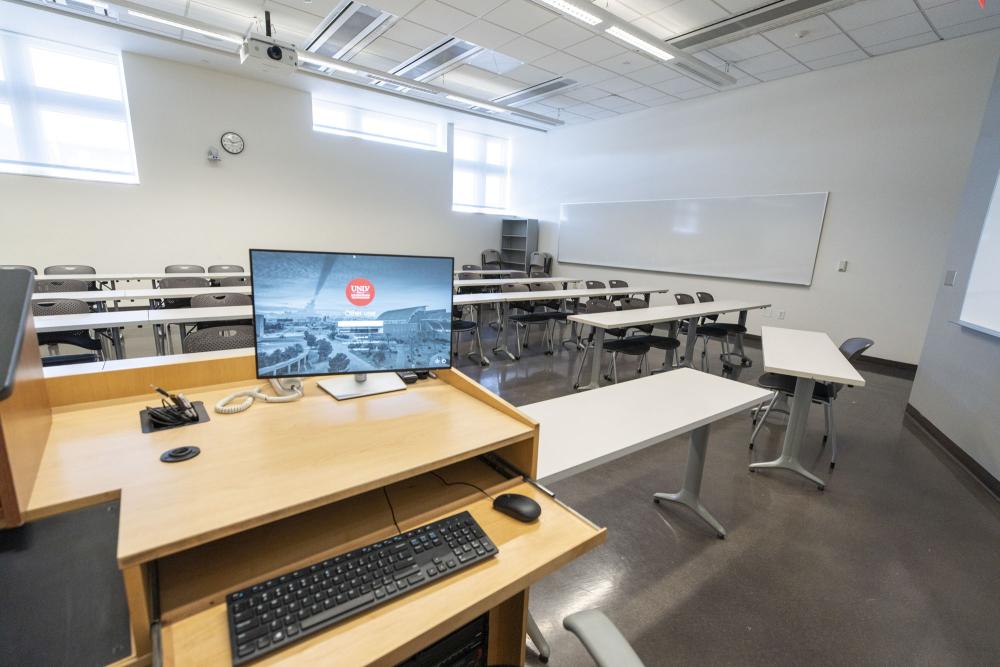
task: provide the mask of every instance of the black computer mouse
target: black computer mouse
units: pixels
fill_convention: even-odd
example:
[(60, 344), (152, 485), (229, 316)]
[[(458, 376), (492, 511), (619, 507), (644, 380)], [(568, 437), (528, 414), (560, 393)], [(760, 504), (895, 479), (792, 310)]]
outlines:
[(493, 503), (493, 508), (518, 520), (524, 522), (531, 522), (537, 519), (541, 513), (541, 507), (537, 502), (526, 496), (519, 494), (503, 494), (496, 497)]

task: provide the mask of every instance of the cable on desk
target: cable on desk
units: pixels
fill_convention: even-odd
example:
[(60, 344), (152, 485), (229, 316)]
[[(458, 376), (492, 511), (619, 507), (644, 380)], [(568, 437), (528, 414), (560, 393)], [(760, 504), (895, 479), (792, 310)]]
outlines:
[(386, 487), (383, 487), (382, 489), (389, 508), (392, 516), (393, 522), (397, 530), (398, 534), (403, 534), (397, 521), (393, 506), (388, 494)]
[(461, 481), (450, 482), (445, 479), (435, 471), (428, 471), (433, 475), (439, 479), (444, 484), (448, 486), (457, 485), (462, 485), (474, 488), (492, 500), (494, 500), (493, 496), (492, 496), (481, 488), (473, 483)]

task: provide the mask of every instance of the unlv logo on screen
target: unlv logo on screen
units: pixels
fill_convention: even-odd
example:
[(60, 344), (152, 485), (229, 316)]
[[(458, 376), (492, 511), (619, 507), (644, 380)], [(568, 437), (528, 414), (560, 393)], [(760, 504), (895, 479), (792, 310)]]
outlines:
[(369, 305), (373, 302), (375, 294), (374, 286), (369, 280), (362, 278), (355, 278), (349, 282), (346, 288), (346, 296), (349, 302), (356, 306), (365, 306)]

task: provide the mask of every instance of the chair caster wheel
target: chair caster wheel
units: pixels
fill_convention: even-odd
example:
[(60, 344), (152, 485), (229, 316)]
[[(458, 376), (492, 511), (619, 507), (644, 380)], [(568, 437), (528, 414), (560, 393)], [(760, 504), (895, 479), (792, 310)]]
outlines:
[(660, 504), (660, 499), (654, 497), (653, 501), (655, 505), (656, 504)]
[(573, 388), (575, 390), (579, 389), (579, 385), (574, 383)]
[(757, 471), (753, 468), (748, 468), (748, 469), (750, 473), (754, 473)]
[(825, 485), (818, 485), (817, 488), (821, 492), (825, 490)]
[(549, 657), (540, 655), (538, 657), (540, 662), (544, 663), (542, 664), (547, 664), (549, 661)]
[(491, 364), (487, 361), (485, 360), (479, 363), (481, 364), (481, 366), (483, 367), (487, 367)]
[(721, 540), (724, 540), (726, 536), (722, 533), (717, 533), (717, 538)]
[(748, 448), (751, 450), (753, 450), (754, 446), (754, 443), (750, 442)]
[(829, 467), (830, 467), (831, 470), (835, 468), (835, 462), (831, 462)]

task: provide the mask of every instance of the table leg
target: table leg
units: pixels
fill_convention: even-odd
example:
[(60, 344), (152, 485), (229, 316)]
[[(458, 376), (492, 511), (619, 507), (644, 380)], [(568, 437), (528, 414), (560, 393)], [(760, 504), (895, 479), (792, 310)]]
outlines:
[[(494, 354), (498, 356), (501, 354), (506, 355), (511, 361), (516, 360), (516, 357), (510, 351), (507, 344), (507, 304), (501, 302), (497, 304), (498, 308), (498, 315), (499, 321), (497, 337), (497, 345), (493, 349)], [(516, 328), (514, 334), (517, 335)]]
[(687, 506), (714, 529), (720, 539), (724, 539), (727, 533), (723, 527), (700, 502), (700, 490), (703, 474), (709, 431), (709, 425), (705, 424), (691, 432), (688, 458), (685, 471), (685, 477), (681, 490), (675, 493), (654, 493), (654, 502), (666, 501), (673, 502)]
[(597, 327), (595, 327), (593, 346), (593, 354), (591, 360), (591, 364), (590, 381), (587, 385), (579, 387), (577, 391), (582, 391), (592, 389), (600, 388), (600, 372), (603, 354), (603, 347), (605, 335), (605, 329)]
[[(734, 346), (736, 352), (741, 358), (745, 358), (744, 347), (744, 334), (741, 333), (736, 335), (736, 341)], [(745, 328), (748, 315), (748, 310), (743, 310), (739, 312), (738, 321), (738, 325)]]
[(684, 358), (682, 361), (681, 366), (693, 368), (693, 360), (695, 348), (697, 340), (697, 323), (699, 318), (692, 318), (688, 320), (688, 327), (685, 348)]
[(765, 462), (753, 463), (749, 466), (751, 472), (763, 469), (783, 469), (792, 471), (815, 483), (821, 491), (825, 488), (825, 482), (805, 468), (799, 460), (799, 453), (806, 428), (808, 415), (815, 383), (813, 379), (799, 377), (797, 381), (794, 395), (791, 402), (790, 411), (781, 453), (776, 460)]

